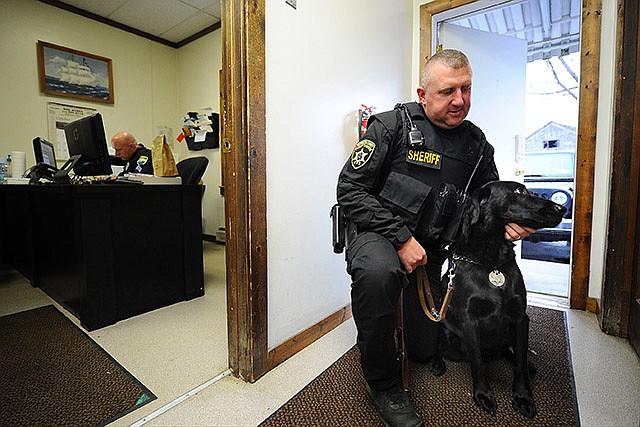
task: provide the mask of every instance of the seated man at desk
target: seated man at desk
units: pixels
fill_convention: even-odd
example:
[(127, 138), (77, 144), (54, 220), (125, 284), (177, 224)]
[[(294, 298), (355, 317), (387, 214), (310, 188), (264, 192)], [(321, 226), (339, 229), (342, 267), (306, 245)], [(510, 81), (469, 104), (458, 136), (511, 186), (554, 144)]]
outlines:
[(151, 150), (138, 143), (133, 135), (125, 131), (120, 131), (112, 137), (111, 144), (115, 151), (115, 157), (110, 158), (113, 165), (124, 166), (124, 170), (119, 175), (123, 175), (126, 173), (137, 173), (153, 175), (154, 173)]

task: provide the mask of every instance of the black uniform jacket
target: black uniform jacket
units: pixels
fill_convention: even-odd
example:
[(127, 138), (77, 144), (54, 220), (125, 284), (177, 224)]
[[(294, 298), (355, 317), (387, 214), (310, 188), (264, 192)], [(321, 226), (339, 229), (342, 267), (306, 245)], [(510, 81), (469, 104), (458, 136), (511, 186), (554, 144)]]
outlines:
[(126, 173), (137, 173), (153, 175), (154, 173), (151, 150), (145, 147), (141, 144), (139, 144), (136, 150), (126, 162), (119, 158), (111, 155), (111, 162), (113, 165), (124, 166), (124, 168), (120, 175), (124, 175)]
[(410, 147), (408, 141), (409, 122), (401, 109), (397, 108), (371, 117), (365, 135), (356, 145), (340, 174), (337, 187), (337, 199), (348, 220), (355, 224), (358, 232), (373, 231), (386, 237), (397, 249), (413, 235), (423, 246), (436, 248), (440, 244), (427, 236), (425, 224), (431, 213), (434, 201), (442, 183), (454, 184), (459, 189), (464, 189), (482, 153), (482, 159), (469, 186), (469, 193), (488, 182), (499, 179), (493, 156), (494, 149), (487, 141), (482, 131), (469, 121), (465, 121), (455, 129), (450, 130), (438, 128), (428, 120), (421, 105), (414, 102), (403, 104), (412, 121), (423, 134), (425, 141), (423, 146)]

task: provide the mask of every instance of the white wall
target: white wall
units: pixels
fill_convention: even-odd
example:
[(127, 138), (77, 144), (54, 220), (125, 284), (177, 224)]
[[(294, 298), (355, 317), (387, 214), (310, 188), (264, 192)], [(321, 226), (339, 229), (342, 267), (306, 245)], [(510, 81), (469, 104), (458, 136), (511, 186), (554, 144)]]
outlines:
[(602, 5), (601, 26), (602, 24), (599, 79), (599, 89), (596, 146), (596, 161), (595, 166), (594, 189), (595, 198), (593, 206), (593, 214), (591, 244), (589, 297), (600, 298), (604, 276), (609, 208), (608, 204), (600, 203), (601, 200), (609, 200), (610, 194), (612, 137), (613, 133), (613, 114), (615, 91), (616, 61), (617, 6), (614, 1), (603, 1)]
[(298, 1), (296, 11), (283, 1), (266, 1), (267, 181), (268, 299), (269, 348), (275, 346), (328, 316), (350, 301), (350, 280), (345, 271), (344, 256), (332, 253), (329, 211), (335, 200), (337, 176), (357, 139), (356, 112), (361, 104), (376, 106), (378, 112), (393, 108), (396, 102), (416, 99), (411, 82), (411, 0), (335, 0), (313, 1)]
[[(32, 0), (2, 0), (2, 13), (0, 17), (0, 51), (5, 59), (0, 84), (2, 113), (0, 117), (0, 129), (4, 129), (0, 141), (0, 155), (5, 155), (7, 150), (20, 150), (28, 153), (27, 163), (34, 162), (31, 140), (36, 136), (48, 138), (47, 117), (47, 102), (53, 102), (95, 108), (103, 115), (107, 139), (119, 130), (126, 129), (149, 147), (153, 136), (154, 121), (165, 122), (176, 115), (176, 50), (54, 7)], [(38, 39), (112, 59), (115, 94), (115, 105), (103, 104), (40, 94), (37, 66), (36, 44)]]
[[(0, 27), (0, 52), (5, 59), (0, 80), (0, 130), (0, 158), (6, 158), (7, 153), (14, 150), (27, 152), (27, 167), (35, 162), (31, 141), (36, 136), (54, 139), (48, 135), (47, 118), (47, 103), (52, 102), (94, 108), (103, 115), (107, 140), (117, 132), (124, 129), (134, 134), (139, 141), (149, 147), (159, 127), (171, 127), (175, 138), (181, 127), (182, 115), (189, 109), (210, 106), (219, 111), (218, 71), (221, 61), (220, 30), (215, 32), (178, 50), (34, 0), (1, 0)], [(112, 59), (115, 103), (111, 105), (40, 94), (36, 45), (38, 40), (45, 41)], [(211, 162), (204, 179), (207, 188), (203, 202), (205, 234), (213, 234), (224, 221), (221, 198), (219, 194), (220, 172), (218, 150), (204, 150)], [(177, 141), (174, 145), (177, 157), (184, 158), (193, 154)]]
[[(215, 112), (220, 113), (220, 98), (219, 75), (222, 59), (221, 31), (217, 30), (199, 39), (184, 46), (178, 50), (178, 63), (177, 67), (178, 85), (178, 110), (179, 118), (189, 111), (198, 111), (209, 106)], [(206, 188), (203, 203), (203, 233), (214, 236), (219, 227), (224, 227), (224, 202), (219, 190), (221, 183), (221, 148), (195, 151), (189, 151), (185, 141), (181, 143), (174, 142), (173, 150), (177, 158), (182, 159), (195, 156), (205, 156), (210, 160), (203, 179)], [(174, 125), (174, 136), (180, 131), (181, 120)]]

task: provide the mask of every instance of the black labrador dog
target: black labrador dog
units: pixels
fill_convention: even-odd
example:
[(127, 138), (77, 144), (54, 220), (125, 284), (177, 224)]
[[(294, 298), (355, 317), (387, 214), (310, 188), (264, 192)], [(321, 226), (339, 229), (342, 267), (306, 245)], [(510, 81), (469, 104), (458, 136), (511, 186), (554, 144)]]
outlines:
[(455, 288), (443, 327), (440, 352), (446, 359), (469, 361), (473, 382), (473, 399), (478, 406), (492, 415), (496, 413), (497, 405), (486, 377), (484, 361), (494, 359), (510, 353), (513, 357), (514, 372), (512, 405), (517, 411), (532, 419), (536, 414), (536, 405), (532, 395), (529, 377), (529, 369), (534, 369), (528, 358), (529, 319), (526, 313), (527, 301), (524, 280), (515, 258), (514, 244), (505, 239), (505, 225), (511, 222), (536, 229), (553, 227), (560, 223), (566, 210), (562, 205), (534, 196), (523, 184), (507, 181), (496, 181), (484, 185), (472, 194), (462, 220), (460, 235), (453, 245), (449, 272), (442, 281), (447, 284), (451, 273)]

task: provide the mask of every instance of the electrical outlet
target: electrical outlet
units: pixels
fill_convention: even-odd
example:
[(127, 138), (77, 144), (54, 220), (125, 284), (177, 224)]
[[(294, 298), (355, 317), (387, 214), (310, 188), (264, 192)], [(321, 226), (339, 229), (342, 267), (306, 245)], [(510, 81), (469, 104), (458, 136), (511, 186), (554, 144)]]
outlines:
[(295, 9), (297, 9), (297, 0), (286, 0), (286, 3)]

